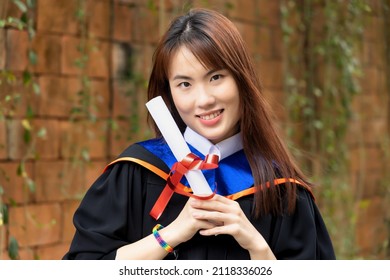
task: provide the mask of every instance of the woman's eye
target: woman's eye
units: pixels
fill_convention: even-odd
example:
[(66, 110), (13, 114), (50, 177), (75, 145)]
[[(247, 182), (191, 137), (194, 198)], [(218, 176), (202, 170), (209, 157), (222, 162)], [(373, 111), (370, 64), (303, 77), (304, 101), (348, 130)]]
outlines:
[(210, 80), (211, 81), (217, 80), (221, 78), (223, 76), (220, 74), (215, 74), (217, 75), (213, 75)]
[(182, 82), (177, 86), (186, 88), (190, 86), (190, 83), (188, 82)]

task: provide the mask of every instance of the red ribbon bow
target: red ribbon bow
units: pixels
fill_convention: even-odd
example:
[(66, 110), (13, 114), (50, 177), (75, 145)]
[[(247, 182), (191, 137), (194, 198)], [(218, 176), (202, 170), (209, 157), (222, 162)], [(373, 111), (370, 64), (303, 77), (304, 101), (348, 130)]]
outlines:
[(213, 154), (206, 156), (205, 160), (201, 160), (199, 157), (192, 153), (189, 153), (186, 157), (179, 162), (176, 162), (172, 167), (167, 179), (167, 183), (165, 187), (150, 212), (150, 214), (156, 221), (160, 217), (174, 192), (190, 197), (195, 197), (204, 200), (212, 198), (214, 196), (215, 192), (208, 196), (197, 196), (188, 191), (186, 191), (186, 187), (181, 184), (180, 182), (182, 178), (188, 171), (193, 170), (202, 170), (213, 169), (218, 167), (218, 163), (219, 157)]

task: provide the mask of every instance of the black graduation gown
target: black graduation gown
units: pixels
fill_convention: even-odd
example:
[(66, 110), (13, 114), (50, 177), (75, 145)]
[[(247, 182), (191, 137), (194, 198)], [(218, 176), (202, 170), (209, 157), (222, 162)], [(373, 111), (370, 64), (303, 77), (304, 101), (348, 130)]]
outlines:
[[(115, 259), (117, 249), (123, 246), (137, 241), (150, 234), (154, 226), (159, 223), (165, 226), (169, 224), (177, 217), (187, 201), (188, 197), (174, 193), (163, 213), (157, 222), (149, 213), (165, 185), (166, 181), (145, 168), (132, 162), (122, 161), (109, 167), (95, 182), (87, 192), (75, 214), (73, 220), (76, 231), (69, 250), (62, 259)], [(298, 196), (295, 213), (291, 215), (275, 216), (269, 215), (256, 220), (250, 215), (253, 204), (253, 195), (244, 196), (237, 200), (245, 214), (267, 242), (277, 259), (335, 259), (332, 243), (320, 213), (310, 193), (303, 188), (298, 188)], [(239, 246), (233, 237), (226, 235), (206, 237), (197, 234), (190, 240), (181, 244), (175, 248), (177, 259), (230, 259), (234, 260), (243, 259), (249, 259), (248, 251)], [(169, 173), (169, 168), (163, 161), (139, 144), (134, 144), (124, 151), (120, 157), (130, 156), (142, 159)], [(168, 254), (166, 259), (174, 259), (174, 254)]]

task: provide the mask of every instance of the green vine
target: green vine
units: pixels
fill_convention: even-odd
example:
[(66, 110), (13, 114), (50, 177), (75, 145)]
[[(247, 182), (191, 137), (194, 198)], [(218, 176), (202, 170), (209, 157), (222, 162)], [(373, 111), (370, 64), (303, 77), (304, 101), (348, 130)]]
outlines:
[[(91, 161), (90, 150), (87, 143), (79, 144), (75, 144), (75, 137), (81, 137), (86, 140), (91, 140), (97, 138), (90, 127), (97, 122), (97, 104), (96, 99), (93, 95), (91, 88), (92, 81), (88, 72), (88, 67), (90, 60), (90, 56), (91, 52), (96, 51), (97, 47), (91, 43), (92, 41), (88, 28), (88, 18), (90, 15), (87, 8), (87, 0), (78, 0), (77, 3), (74, 18), (78, 25), (79, 33), (79, 42), (77, 46), (78, 56), (74, 61), (74, 65), (79, 71), (78, 78), (81, 86), (77, 93), (77, 98), (74, 102), (69, 113), (69, 123), (73, 125), (72, 132), (67, 134), (68, 146), (67, 145), (69, 159), (65, 159), (65, 165), (58, 177), (63, 178), (71, 177), (72, 171), (79, 169), (84, 169)], [(67, 196), (74, 195), (80, 198), (84, 195), (83, 193), (71, 194), (68, 191), (72, 183), (71, 180), (62, 180), (60, 187), (63, 194)]]
[[(45, 137), (46, 133), (45, 128), (36, 130), (32, 122), (35, 116), (33, 105), (32, 106), (33, 95), (39, 96), (40, 92), (40, 87), (31, 69), (37, 64), (38, 57), (34, 49), (32, 48), (31, 43), (35, 36), (34, 22), (35, 4), (35, 0), (28, 0), (24, 1), (18, 0), (3, 1), (2, 12), (0, 16), (0, 28), (4, 30), (9, 29), (15, 29), (28, 32), (29, 45), (27, 49), (27, 55), (28, 63), (26, 69), (21, 73), (17, 73), (7, 69), (2, 69), (0, 73), (0, 85), (7, 86), (12, 89), (3, 95), (0, 100), (0, 120), (10, 124), (20, 121), (23, 128), (23, 141), (25, 149), (15, 173), (23, 179), (25, 188), (30, 192), (35, 192), (35, 182), (27, 171), (25, 166), (27, 161), (38, 157), (35, 148), (37, 139)], [(8, 254), (11, 259), (18, 259), (18, 241), (10, 235), (8, 247)], [(7, 205), (0, 199), (0, 227), (8, 224), (8, 212)], [(18, 18), (10, 16), (4, 18), (10, 4), (15, 6), (22, 15)], [(19, 104), (26, 104), (26, 110), (23, 118), (21, 119), (16, 116)], [(4, 189), (0, 184), (0, 197), (3, 195)], [(14, 90), (21, 86), (23, 93)], [(7, 181), (7, 175), (2, 171), (2, 175)], [(0, 255), (3, 249), (0, 248)], [(5, 238), (2, 233), (1, 238)]]
[(87, 4), (86, 0), (78, 0), (78, 4), (75, 16), (80, 28), (80, 42), (78, 46), (78, 51), (80, 56), (76, 58), (75, 63), (76, 67), (80, 69), (81, 73), (80, 77), (81, 89), (77, 92), (78, 100), (75, 106), (71, 109), (70, 116), (70, 121), (75, 121), (78, 119), (85, 119), (92, 122), (96, 122), (97, 118), (96, 113), (96, 103), (91, 93), (91, 80), (87, 72), (87, 67), (90, 60), (90, 52), (94, 51), (95, 47), (91, 45), (89, 36), (88, 27)]
[[(70, 121), (78, 124), (82, 127), (86, 128), (86, 130), (82, 129), (88, 138), (88, 131), (89, 133), (88, 124), (97, 122), (96, 109), (96, 104), (91, 92), (91, 80), (87, 73), (87, 69), (90, 58), (90, 53), (94, 48), (90, 43), (88, 28), (87, 4), (86, 0), (78, 0), (75, 16), (80, 28), (80, 42), (78, 46), (79, 57), (75, 61), (75, 66), (80, 69), (81, 74), (78, 76), (81, 84), (81, 88), (77, 93), (78, 99), (75, 106), (71, 109), (70, 116)], [(80, 159), (85, 162), (90, 162), (90, 156), (88, 147), (76, 146), (73, 155), (73, 159), (75, 163)]]
[[(387, 111), (388, 117), (387, 115), (388, 122), (387, 133), (383, 142), (383, 153), (385, 157), (385, 163), (384, 170), (390, 170), (390, 32), (389, 28), (383, 28), (385, 41), (385, 64), (387, 76), (386, 77), (386, 82), (388, 98)], [(383, 243), (383, 248), (385, 252), (385, 259), (390, 259), (390, 211), (388, 208), (385, 222), (387, 227), (388, 236), (387, 240)], [(381, 3), (382, 10), (384, 22), (384, 27), (390, 26), (390, 0), (382, 0)], [(388, 187), (390, 183), (390, 174), (386, 173), (382, 181), (382, 184), (386, 191), (385, 193), (386, 199), (386, 205), (389, 205), (390, 201), (390, 188)]]
[[(298, 146), (296, 154), (307, 170), (321, 187), (320, 201), (326, 201), (327, 208), (323, 209), (325, 218), (335, 242), (336, 254), (341, 258), (354, 258), (357, 249), (354, 243), (354, 227), (356, 218), (353, 210), (356, 200), (352, 197), (348, 181), (347, 170), (348, 156), (345, 138), (349, 120), (352, 116), (351, 106), (354, 96), (360, 92), (358, 80), (361, 75), (362, 70), (358, 56), (361, 46), (364, 23), (364, 15), (370, 11), (367, 1), (363, 0), (337, 1), (307, 0), (298, 1), (282, 1), (282, 25), (285, 48), (288, 52), (285, 73), (286, 108), (288, 109), (291, 123), (287, 126), (287, 133), (294, 146)], [(347, 229), (342, 233), (341, 228)]]

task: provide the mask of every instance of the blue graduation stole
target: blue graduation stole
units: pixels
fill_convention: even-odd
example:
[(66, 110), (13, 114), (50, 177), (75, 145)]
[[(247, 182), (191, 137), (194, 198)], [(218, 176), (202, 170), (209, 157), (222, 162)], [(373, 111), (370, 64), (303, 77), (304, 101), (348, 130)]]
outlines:
[[(253, 194), (259, 189), (255, 186), (249, 163), (242, 149), (233, 154), (219, 161), (217, 168), (210, 169), (202, 171), (210, 187), (214, 192), (211, 196), (203, 197), (196, 196), (200, 199), (209, 199), (216, 193), (234, 200), (244, 196)], [(143, 166), (162, 178), (168, 182), (151, 211), (150, 215), (157, 220), (163, 212), (173, 193), (174, 192), (188, 196), (194, 196), (188, 183), (184, 175), (176, 186), (172, 186), (171, 175), (146, 161), (140, 158), (125, 155), (109, 163), (104, 170), (105, 171), (113, 164), (122, 161), (130, 161)], [(178, 162), (166, 142), (161, 137), (137, 143), (151, 153), (164, 162), (171, 171)], [(311, 190), (305, 184), (291, 178), (276, 178), (273, 183), (275, 185), (283, 184), (289, 182), (301, 185), (307, 189), (311, 194), (314, 199)], [(205, 161), (206, 157), (191, 145), (188, 145), (190, 149), (193, 158), (198, 157), (198, 162)], [(263, 186), (259, 188), (272, 186), (269, 181)]]
[[(249, 164), (243, 150), (241, 150), (219, 161), (217, 169), (203, 170), (202, 171), (211, 189), (222, 196), (233, 196), (254, 186), (254, 182)], [(170, 170), (172, 167), (177, 161), (166, 142), (160, 139), (153, 139), (137, 143), (160, 159), (167, 165)], [(203, 160), (205, 159), (205, 155), (201, 153), (191, 145), (188, 145), (192, 153), (193, 153)], [(185, 177), (183, 177), (181, 183), (186, 186), (190, 187)]]

